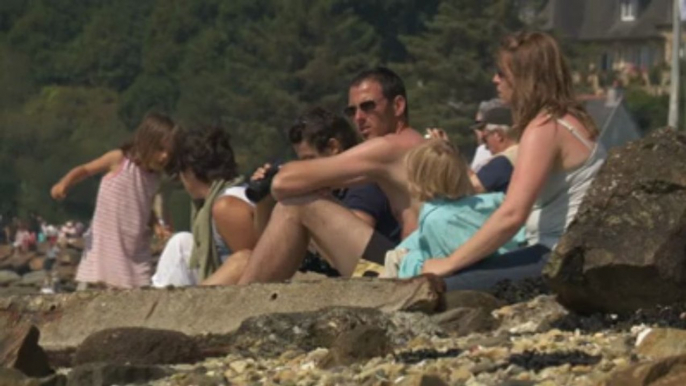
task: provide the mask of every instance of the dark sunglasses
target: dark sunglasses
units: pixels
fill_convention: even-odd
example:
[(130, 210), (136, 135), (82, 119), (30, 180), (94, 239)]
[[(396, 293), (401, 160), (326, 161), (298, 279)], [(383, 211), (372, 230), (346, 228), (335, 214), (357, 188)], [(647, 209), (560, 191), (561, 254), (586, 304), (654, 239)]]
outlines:
[(502, 79), (506, 79), (506, 77), (505, 73), (500, 67), (496, 67), (495, 72), (498, 77)]
[(358, 108), (365, 113), (369, 113), (375, 109), (377, 105), (376, 101), (371, 100), (360, 103), (358, 106), (348, 106), (342, 111), (347, 117), (352, 118), (355, 116)]

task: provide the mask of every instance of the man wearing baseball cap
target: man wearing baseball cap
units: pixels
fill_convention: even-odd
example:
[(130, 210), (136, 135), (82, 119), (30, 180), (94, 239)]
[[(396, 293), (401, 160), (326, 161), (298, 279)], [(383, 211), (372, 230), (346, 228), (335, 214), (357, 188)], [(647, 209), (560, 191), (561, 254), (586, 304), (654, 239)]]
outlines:
[(481, 132), (481, 137), (487, 149), (493, 154), (492, 158), (475, 173), (470, 176), (477, 193), (492, 192), (501, 192), (506, 193), (510, 180), (516, 159), (518, 146), (516, 137), (512, 129), (512, 115), (509, 107), (495, 107), (484, 112), (481, 122), (473, 128)]

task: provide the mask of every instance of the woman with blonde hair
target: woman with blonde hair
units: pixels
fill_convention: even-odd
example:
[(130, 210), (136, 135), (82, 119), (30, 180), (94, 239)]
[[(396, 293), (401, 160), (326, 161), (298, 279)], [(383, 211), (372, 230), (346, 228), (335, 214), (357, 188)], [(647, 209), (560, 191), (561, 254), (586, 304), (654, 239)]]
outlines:
[[(606, 152), (598, 141), (598, 131), (591, 118), (574, 95), (571, 74), (557, 42), (549, 35), (538, 32), (520, 32), (507, 36), (502, 42), (497, 58), (498, 70), (493, 80), (502, 99), (512, 107), (516, 131), (520, 138), (519, 153), (506, 197), (503, 203), (475, 235), (446, 258), (429, 260), (423, 266), (423, 272), (452, 277), (446, 280), (449, 289), (486, 289), (505, 279), (516, 281), (540, 275), (548, 256), (575, 215), (582, 200), (604, 160)], [(528, 247), (507, 254), (485, 259), (507, 242), (525, 224)]]
[[(386, 257), (384, 277), (394, 277), (407, 278), (421, 274), (424, 262), (433, 257), (445, 257), (473, 236), (502, 202), (504, 197), (502, 193), (494, 193), (474, 195), (475, 191), (469, 177), (468, 166), (457, 149), (446, 140), (433, 139), (413, 149), (406, 155), (405, 164), (408, 176), (408, 189), (413, 200), (421, 202), (421, 208), (418, 221), (418, 228), (394, 250), (388, 252)], [(517, 244), (514, 240), (502, 246), (496, 253), (504, 253), (516, 249)]]

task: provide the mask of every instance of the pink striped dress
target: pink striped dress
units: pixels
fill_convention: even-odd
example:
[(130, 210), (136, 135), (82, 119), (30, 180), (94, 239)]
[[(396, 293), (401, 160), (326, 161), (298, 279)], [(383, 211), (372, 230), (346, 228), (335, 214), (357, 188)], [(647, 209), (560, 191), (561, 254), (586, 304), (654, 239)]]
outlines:
[(114, 287), (125, 288), (134, 288), (149, 285), (152, 272), (150, 247), (151, 235), (149, 224), (153, 198), (159, 185), (159, 175), (144, 170), (125, 157), (119, 169), (109, 173), (102, 178), (97, 197), (95, 211), (90, 231), (90, 236), (77, 271), (76, 281), (95, 283), (100, 282)]

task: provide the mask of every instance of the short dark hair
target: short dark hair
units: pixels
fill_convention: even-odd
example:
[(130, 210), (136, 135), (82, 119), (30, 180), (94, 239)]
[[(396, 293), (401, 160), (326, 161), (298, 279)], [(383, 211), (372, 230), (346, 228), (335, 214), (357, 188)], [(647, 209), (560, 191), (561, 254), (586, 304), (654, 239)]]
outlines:
[(352, 87), (357, 86), (366, 80), (372, 79), (380, 84), (382, 88), (382, 94), (387, 100), (392, 101), (397, 96), (402, 96), (405, 100), (405, 109), (403, 113), (403, 117), (407, 122), (409, 119), (409, 105), (407, 101), (406, 89), (403, 80), (393, 71), (386, 67), (381, 66), (362, 71), (354, 77), (350, 83), (349, 88)]
[(341, 116), (321, 107), (315, 107), (308, 110), (297, 118), (294, 124), (289, 128), (287, 133), (290, 143), (294, 145), (304, 142), (315, 148), (318, 152), (322, 152), (326, 150), (329, 140), (333, 138), (337, 139), (344, 151), (360, 143), (360, 138), (357, 132), (346, 119)]
[(184, 131), (178, 138), (177, 146), (178, 150), (174, 163), (173, 172), (178, 173), (190, 169), (198, 179), (206, 183), (221, 179), (229, 180), (237, 177), (237, 166), (230, 140), (230, 135), (220, 127), (212, 126), (199, 129)]

